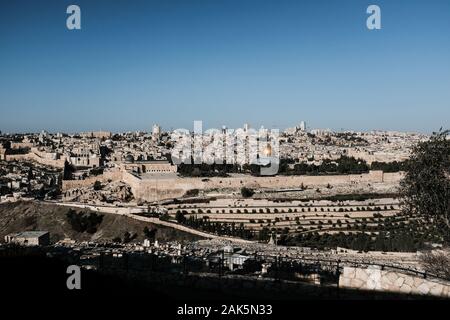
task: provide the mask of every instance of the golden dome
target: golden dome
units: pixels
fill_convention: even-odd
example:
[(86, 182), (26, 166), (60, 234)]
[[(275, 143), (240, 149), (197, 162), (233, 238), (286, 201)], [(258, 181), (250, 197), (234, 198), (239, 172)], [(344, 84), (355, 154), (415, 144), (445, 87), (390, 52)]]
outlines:
[(270, 144), (266, 144), (268, 145), (264, 148), (263, 153), (266, 156), (271, 156), (272, 154), (272, 148)]

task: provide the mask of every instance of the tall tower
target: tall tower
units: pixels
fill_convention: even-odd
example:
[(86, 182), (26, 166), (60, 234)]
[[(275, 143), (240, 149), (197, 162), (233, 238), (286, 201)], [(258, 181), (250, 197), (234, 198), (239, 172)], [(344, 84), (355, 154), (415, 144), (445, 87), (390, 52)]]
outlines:
[(152, 128), (152, 140), (155, 141), (159, 141), (161, 132), (161, 129), (159, 125), (158, 124), (154, 124)]
[(152, 128), (152, 135), (155, 136), (159, 136), (161, 133), (161, 129), (159, 125), (158, 124), (154, 124)]
[(306, 125), (305, 121), (301, 121), (300, 124), (300, 130), (302, 131), (306, 131)]

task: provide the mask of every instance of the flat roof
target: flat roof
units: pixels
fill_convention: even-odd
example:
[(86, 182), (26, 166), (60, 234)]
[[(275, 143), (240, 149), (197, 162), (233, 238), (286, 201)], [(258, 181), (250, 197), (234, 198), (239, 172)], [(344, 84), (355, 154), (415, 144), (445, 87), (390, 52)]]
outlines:
[(48, 231), (25, 231), (13, 234), (9, 235), (11, 236), (20, 237), (25, 237), (29, 238), (36, 237), (40, 237), (49, 233)]

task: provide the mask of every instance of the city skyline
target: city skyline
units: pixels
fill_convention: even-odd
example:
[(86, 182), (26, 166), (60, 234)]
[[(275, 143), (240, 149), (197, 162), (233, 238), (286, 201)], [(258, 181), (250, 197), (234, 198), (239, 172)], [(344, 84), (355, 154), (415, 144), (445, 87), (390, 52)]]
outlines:
[[(60, 298), (70, 302), (80, 298), (95, 306), (99, 297), (108, 301), (104, 310), (161, 314), (172, 319), (253, 316), (275, 319), (295, 315), (307, 308), (315, 311), (330, 310), (330, 316), (356, 314), (346, 301), (450, 300), (450, 2), (446, 0), (66, 0), (0, 0), (0, 267), (0, 281), (5, 297), (52, 311)], [(399, 304), (404, 318), (410, 308)], [(317, 309), (311, 302), (320, 301)]]
[[(260, 125), (256, 126), (251, 123), (243, 123), (235, 127), (231, 127), (224, 124), (216, 128), (206, 126), (202, 123), (202, 130), (199, 134), (206, 134), (208, 130), (222, 130), (225, 128), (232, 131), (243, 129), (247, 126), (252, 129), (257, 131), (260, 129), (273, 130), (277, 130), (280, 132), (290, 132), (294, 129), (305, 132), (312, 133), (318, 131), (322, 132), (327, 131), (331, 133), (349, 132), (360, 133), (384, 132), (426, 135), (430, 135), (436, 132), (447, 130), (449, 130), (443, 127), (434, 130), (430, 130), (429, 132), (409, 130), (383, 129), (369, 129), (355, 130), (351, 128), (341, 128), (337, 129), (333, 128), (328, 128), (317, 126), (310, 126), (308, 122), (300, 121), (298, 123), (288, 127), (281, 128), (273, 126)], [(111, 130), (102, 128), (88, 128), (84, 130), (51, 130), (43, 128), (36, 130), (26, 130), (4, 131), (0, 130), (0, 134), (7, 135), (25, 135), (30, 134), (32, 135), (42, 133), (71, 135), (91, 133), (102, 133), (102, 132), (114, 134), (141, 133), (152, 134), (153, 126), (158, 126), (161, 132), (165, 132), (169, 133), (178, 130), (187, 130), (193, 134), (194, 134), (194, 121), (190, 125), (182, 128), (168, 127), (163, 127), (155, 123), (151, 124), (144, 128), (138, 128), (126, 130), (122, 129)], [(301, 129), (301, 124), (302, 122), (306, 125), (305, 130)]]
[(450, 30), (450, 4), (446, 1), (395, 1), (376, 1), (382, 11), (382, 29), (370, 31), (366, 26), (368, 1), (351, 0), (340, 4), (323, 1), (238, 1), (150, 1), (135, 1), (132, 7), (123, 1), (76, 1), (81, 8), (82, 30), (68, 30), (65, 25), (69, 1), (21, 1), (1, 4), (0, 16), (2, 49), (0, 53), (0, 102), (1, 108), (0, 131), (5, 132), (38, 132), (44, 129), (53, 132), (75, 132), (95, 130), (123, 131), (150, 130), (152, 123), (158, 123), (166, 130), (181, 128), (192, 129), (193, 120), (204, 120), (205, 128), (240, 127), (248, 121), (254, 127), (278, 128), (283, 129), (298, 125), (302, 119), (315, 128), (329, 128), (333, 130), (392, 130), (430, 133), (449, 126), (450, 112), (450, 41), (445, 30)]

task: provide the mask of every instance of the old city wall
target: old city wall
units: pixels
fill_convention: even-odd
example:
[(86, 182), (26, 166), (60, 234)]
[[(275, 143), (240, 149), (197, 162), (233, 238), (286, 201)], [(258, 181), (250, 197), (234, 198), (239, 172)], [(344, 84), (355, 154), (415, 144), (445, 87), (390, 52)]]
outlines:
[(410, 294), (428, 295), (442, 297), (450, 298), (450, 282), (436, 279), (433, 279), (410, 275), (397, 271), (381, 270), (381, 267), (377, 266), (371, 266), (365, 269), (364, 268), (344, 267), (344, 270), (339, 279), (339, 286), (342, 288), (347, 288), (365, 290), (383, 291)]
[(104, 183), (111, 181), (118, 181), (122, 180), (122, 172), (118, 170), (114, 170), (110, 171), (107, 171), (100, 175), (95, 176), (87, 178), (83, 180), (62, 180), (62, 191), (66, 191), (72, 189), (83, 188), (92, 186), (97, 181)]
[(233, 189), (237, 190), (243, 187), (267, 189), (294, 189), (303, 186), (323, 187), (329, 185), (335, 185), (367, 183), (396, 183), (401, 179), (401, 174), (397, 173), (384, 173), (381, 171), (372, 171), (368, 174), (352, 175), (318, 176), (289, 176), (261, 177), (245, 176), (221, 178), (217, 177), (211, 178), (192, 178), (166, 177), (163, 175), (157, 178), (142, 178), (126, 171), (116, 170), (112, 170), (100, 175), (82, 180), (64, 180), (62, 186), (63, 191), (76, 188), (80, 188), (92, 186), (97, 181), (104, 182), (121, 180), (130, 186), (136, 199), (141, 199), (147, 201), (153, 201), (181, 197), (189, 190), (196, 189), (202, 190), (225, 189)]
[(398, 173), (384, 173), (381, 171), (372, 171), (368, 174), (352, 175), (320, 176), (292, 176), (286, 177), (282, 176), (268, 177), (256, 177), (248, 176), (221, 178), (216, 177), (207, 179), (197, 178), (140, 179), (135, 177), (129, 181), (124, 181), (131, 185), (134, 194), (136, 198), (149, 201), (153, 201), (183, 196), (188, 190), (197, 189), (201, 190), (222, 189), (239, 189), (242, 187), (280, 189), (294, 189), (302, 186), (320, 186), (335, 185), (367, 183), (381, 183), (385, 182), (392, 183), (398, 183), (402, 175)]
[(65, 159), (51, 159), (43, 157), (39, 155), (34, 152), (31, 152), (26, 154), (21, 154), (5, 155), (5, 160), (8, 161), (31, 161), (36, 162), (40, 164), (57, 168), (64, 168)]
[(154, 201), (173, 198), (182, 197), (188, 190), (195, 189), (203, 189), (204, 187), (201, 179), (189, 178), (185, 179), (181, 178), (155, 179), (140, 179), (128, 173), (124, 173), (124, 181), (130, 185), (135, 198), (150, 201)]

